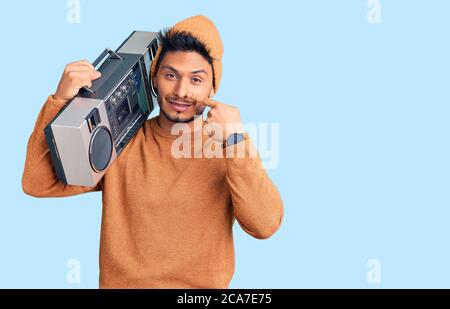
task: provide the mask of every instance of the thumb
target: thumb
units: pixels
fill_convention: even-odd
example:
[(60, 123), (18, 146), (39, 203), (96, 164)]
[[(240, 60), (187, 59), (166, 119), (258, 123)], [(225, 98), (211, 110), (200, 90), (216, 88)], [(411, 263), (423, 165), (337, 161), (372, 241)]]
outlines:
[(97, 71), (94, 71), (92, 75), (92, 80), (93, 80), (97, 79), (101, 77), (101, 72)]

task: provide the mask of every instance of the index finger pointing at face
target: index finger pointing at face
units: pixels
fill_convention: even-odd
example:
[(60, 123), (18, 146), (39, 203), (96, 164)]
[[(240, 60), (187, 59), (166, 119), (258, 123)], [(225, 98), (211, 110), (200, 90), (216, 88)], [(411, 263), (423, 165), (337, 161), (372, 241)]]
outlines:
[(202, 103), (207, 106), (211, 108), (213, 108), (217, 106), (218, 104), (218, 102), (213, 100), (209, 98), (207, 98), (203, 100)]

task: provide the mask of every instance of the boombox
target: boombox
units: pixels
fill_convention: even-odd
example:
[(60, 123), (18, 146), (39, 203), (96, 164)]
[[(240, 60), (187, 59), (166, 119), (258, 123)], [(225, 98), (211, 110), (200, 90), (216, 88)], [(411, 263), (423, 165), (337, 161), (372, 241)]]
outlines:
[(44, 131), (57, 177), (66, 184), (88, 186), (95, 186), (102, 177), (108, 168), (120, 154), (134, 136), (139, 128), (143, 125), (157, 103), (156, 94), (150, 83), (150, 68), (158, 47), (157, 32), (134, 31), (120, 46), (116, 51), (107, 49), (93, 62), (93, 66), (102, 73), (101, 77), (93, 82), (90, 88), (85, 87), (80, 90), (76, 97), (65, 106), (45, 128)]

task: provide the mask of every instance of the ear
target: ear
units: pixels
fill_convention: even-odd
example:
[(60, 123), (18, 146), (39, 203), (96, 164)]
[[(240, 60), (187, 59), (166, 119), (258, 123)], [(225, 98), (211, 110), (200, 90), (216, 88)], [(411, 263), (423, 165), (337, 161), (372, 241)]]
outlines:
[(214, 88), (212, 88), (210, 93), (209, 96), (210, 98), (214, 96), (215, 94)]
[(158, 86), (157, 85), (157, 80), (155, 76), (155, 75), (151, 78), (151, 82), (155, 91), (157, 91)]

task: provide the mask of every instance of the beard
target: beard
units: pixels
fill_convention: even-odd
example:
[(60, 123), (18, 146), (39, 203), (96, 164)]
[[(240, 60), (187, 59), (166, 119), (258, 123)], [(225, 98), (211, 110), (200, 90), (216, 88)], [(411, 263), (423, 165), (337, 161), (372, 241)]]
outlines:
[[(206, 106), (203, 105), (196, 102), (190, 102), (188, 103), (193, 103), (194, 112), (190, 115), (182, 115), (183, 113), (177, 111), (173, 111), (172, 113), (165, 110), (164, 105), (167, 106), (170, 104), (166, 99), (164, 104), (161, 101), (161, 99), (158, 95), (158, 98), (157, 98), (161, 113), (169, 120), (172, 122), (177, 123), (188, 123), (193, 121), (197, 116), (202, 115), (206, 107)], [(187, 100), (173, 99), (176, 101), (185, 101)]]

